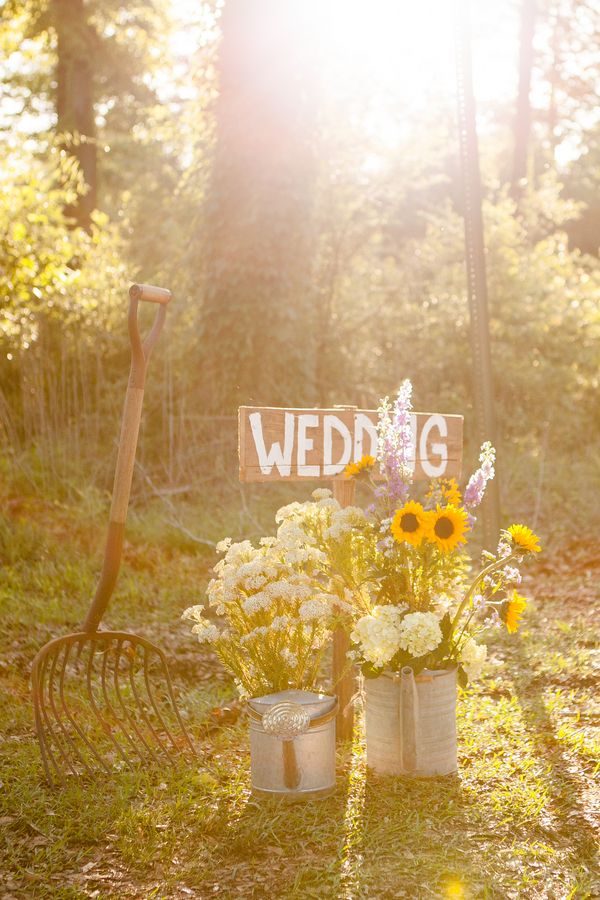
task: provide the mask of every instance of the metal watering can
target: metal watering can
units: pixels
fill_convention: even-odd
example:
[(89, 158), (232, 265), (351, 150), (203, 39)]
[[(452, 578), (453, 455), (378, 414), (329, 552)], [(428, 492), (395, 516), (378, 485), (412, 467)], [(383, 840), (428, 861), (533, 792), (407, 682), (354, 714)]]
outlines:
[(436, 670), (424, 670), (415, 676), (410, 667), (404, 667), (400, 673), (387, 672), (375, 679), (365, 679), (367, 765), (380, 775), (405, 775), (421, 777), (432, 777), (451, 774), (457, 771), (456, 696), (456, 669)]
[(281, 796), (291, 799), (310, 799), (329, 795), (335, 789), (335, 721), (337, 702), (336, 697), (300, 690), (288, 690), (248, 700), (248, 709), (250, 720), (251, 778), (253, 793), (260, 796)]

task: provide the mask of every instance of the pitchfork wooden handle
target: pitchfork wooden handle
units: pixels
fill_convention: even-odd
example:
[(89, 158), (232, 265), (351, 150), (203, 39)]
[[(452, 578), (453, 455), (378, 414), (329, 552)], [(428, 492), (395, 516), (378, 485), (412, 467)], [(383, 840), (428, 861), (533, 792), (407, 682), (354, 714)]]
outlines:
[[(147, 366), (151, 353), (164, 325), (167, 306), (171, 298), (170, 291), (155, 286), (134, 284), (130, 289), (128, 324), (132, 355), (130, 373), (123, 414), (108, 531), (103, 568), (96, 592), (83, 627), (85, 631), (92, 632), (97, 630), (115, 585), (120, 565), (124, 536), (124, 529), (129, 502), (142, 409)], [(143, 341), (140, 335), (138, 323), (139, 300), (146, 300), (159, 304), (151, 330)]]

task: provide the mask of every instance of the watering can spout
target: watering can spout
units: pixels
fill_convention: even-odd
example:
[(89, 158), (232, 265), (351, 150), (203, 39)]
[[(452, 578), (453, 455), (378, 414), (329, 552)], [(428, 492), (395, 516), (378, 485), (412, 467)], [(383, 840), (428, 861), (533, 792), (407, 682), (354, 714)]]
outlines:
[(400, 730), (402, 767), (405, 772), (412, 773), (417, 770), (417, 738), (418, 716), (418, 697), (416, 683), (412, 668), (404, 666), (401, 673), (400, 708), (401, 726)]

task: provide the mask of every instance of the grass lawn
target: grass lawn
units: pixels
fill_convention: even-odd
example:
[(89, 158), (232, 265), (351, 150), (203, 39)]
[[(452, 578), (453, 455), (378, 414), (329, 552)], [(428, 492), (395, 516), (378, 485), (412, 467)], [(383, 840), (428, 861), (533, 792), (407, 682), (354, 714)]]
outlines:
[(376, 778), (366, 770), (359, 714), (354, 744), (340, 747), (337, 790), (329, 799), (302, 805), (252, 799), (249, 787), (247, 720), (214, 731), (209, 741), (201, 725), (211, 708), (232, 697), (231, 683), (188, 634), (179, 616), (184, 607), (200, 601), (211, 554), (177, 542), (158, 548), (134, 517), (127, 557), (107, 622), (145, 634), (169, 651), (182, 703), (203, 752), (197, 765), (168, 770), (122, 773), (85, 784), (70, 781), (63, 792), (46, 787), (33, 734), (28, 671), (35, 652), (49, 637), (77, 629), (96, 581), (104, 527), (102, 514), (76, 515), (64, 507), (26, 499), (5, 506), (0, 522), (0, 606), (2, 633), (0, 652), (0, 897), (82, 897), (460, 898), (600, 898), (597, 846), (600, 809), (600, 705), (597, 691), (600, 663), (598, 612), (600, 545), (558, 547), (530, 566), (528, 592), (536, 597), (522, 630), (515, 638), (498, 637), (485, 678), (459, 700), (459, 776), (430, 781)]

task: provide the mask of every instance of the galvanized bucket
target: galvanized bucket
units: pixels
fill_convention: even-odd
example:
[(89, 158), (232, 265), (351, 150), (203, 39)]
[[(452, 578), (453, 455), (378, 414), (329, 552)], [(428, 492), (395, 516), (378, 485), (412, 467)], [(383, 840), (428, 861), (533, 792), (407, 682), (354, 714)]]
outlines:
[(416, 676), (408, 666), (399, 673), (385, 673), (376, 679), (365, 679), (367, 765), (379, 774), (429, 777), (452, 774), (457, 771), (456, 696), (456, 669), (440, 670), (425, 670)]
[(289, 690), (249, 700), (251, 768), (252, 793), (264, 796), (281, 796), (290, 799), (306, 799), (325, 796), (335, 789), (335, 719), (337, 702), (335, 697), (298, 690)]

